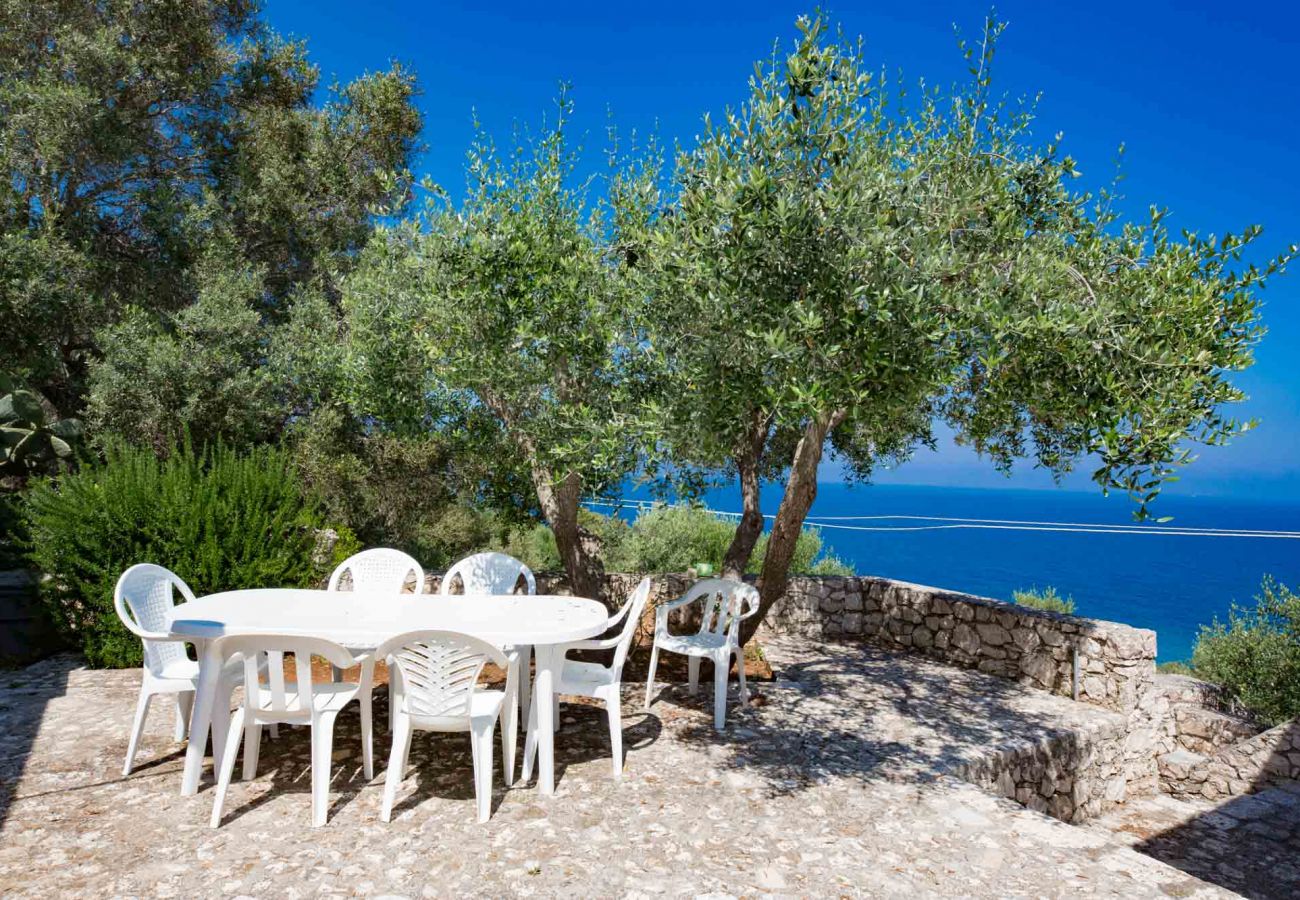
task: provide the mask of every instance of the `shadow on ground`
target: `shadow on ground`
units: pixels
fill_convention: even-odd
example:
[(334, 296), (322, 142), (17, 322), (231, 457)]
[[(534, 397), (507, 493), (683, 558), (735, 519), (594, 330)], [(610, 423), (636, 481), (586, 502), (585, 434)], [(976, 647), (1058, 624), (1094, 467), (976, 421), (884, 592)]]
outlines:
[[(1060, 739), (1089, 724), (1089, 718), (1108, 714), (983, 674), (958, 670), (917, 658), (864, 645), (827, 643), (816, 648), (815, 655), (782, 665), (779, 653), (772, 654), (776, 681), (752, 690), (762, 715), (739, 707), (734, 684), (729, 696), (727, 728), (719, 733), (695, 715), (679, 735), (683, 740), (719, 748), (719, 761), (730, 769), (747, 770), (766, 781), (774, 793), (793, 792), (830, 779), (930, 780), (951, 773), (998, 745)], [(681, 685), (658, 689), (654, 703), (712, 711), (711, 667), (703, 665), (700, 691), (693, 697)]]
[[(1254, 793), (1236, 796), (1145, 837), (1134, 849), (1197, 877), (1252, 898), (1300, 898), (1300, 783), (1279, 781), (1265, 776), (1252, 786)], [(1292, 723), (1288, 736), (1293, 742), (1300, 738), (1300, 721)], [(1285, 768), (1285, 760), (1278, 760), (1279, 768)]]
[(0, 681), (7, 688), (0, 696), (0, 827), (5, 822), (15, 789), (28, 763), (49, 703), (66, 693), (69, 673), (81, 665), (80, 657), (63, 652), (22, 670), (0, 670)]

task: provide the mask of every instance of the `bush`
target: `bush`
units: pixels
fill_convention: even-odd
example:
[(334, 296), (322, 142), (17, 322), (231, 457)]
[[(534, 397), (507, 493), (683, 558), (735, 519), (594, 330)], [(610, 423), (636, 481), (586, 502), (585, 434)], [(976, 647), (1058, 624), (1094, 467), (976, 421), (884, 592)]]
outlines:
[(1216, 619), (1211, 625), (1202, 627), (1193, 651), (1192, 665), (1197, 676), (1221, 684), (1229, 696), (1269, 724), (1278, 724), (1300, 715), (1300, 596), (1269, 578), (1265, 578), (1253, 609), (1232, 605), (1226, 625)]
[(1156, 664), (1157, 671), (1164, 674), (1196, 677), (1197, 673), (1187, 661), (1176, 660)]
[[(602, 563), (607, 571), (634, 572), (682, 572), (702, 564), (720, 572), (723, 558), (735, 532), (736, 525), (704, 509), (660, 506), (640, 513), (630, 525), (621, 519), (582, 511), (582, 524), (602, 541)], [(553, 535), (544, 524), (513, 531), (501, 546), (504, 551), (521, 559), (537, 572), (561, 569)], [(799, 537), (790, 571), (797, 574), (840, 575), (853, 574), (853, 568), (832, 555), (823, 554), (819, 531), (806, 528)], [(751, 575), (760, 570), (768, 539), (765, 535), (760, 538), (748, 567)]]
[(317, 584), (341, 558), (358, 549), (356, 540), (345, 527), (330, 559), (314, 560), (318, 531), (328, 524), (318, 501), (304, 491), (287, 454), (270, 447), (242, 453), (220, 446), (201, 454), (184, 445), (160, 462), (150, 451), (118, 445), (108, 448), (104, 465), (84, 466), (78, 473), (36, 483), (29, 494), (25, 515), (30, 533), (29, 558), (34, 567), (50, 576), (42, 586), (42, 599), (59, 629), (97, 668), (140, 665), (141, 643), (120, 624), (113, 606), (113, 589), (121, 572), (134, 563), (153, 562), (174, 570), (199, 594), (229, 589), (272, 586), (299, 587)]
[(1071, 596), (1063, 598), (1059, 595), (1055, 588), (1050, 586), (1041, 592), (1035, 587), (1025, 590), (1013, 591), (1012, 602), (1019, 605), (1036, 609), (1065, 614), (1075, 614), (1076, 605)]

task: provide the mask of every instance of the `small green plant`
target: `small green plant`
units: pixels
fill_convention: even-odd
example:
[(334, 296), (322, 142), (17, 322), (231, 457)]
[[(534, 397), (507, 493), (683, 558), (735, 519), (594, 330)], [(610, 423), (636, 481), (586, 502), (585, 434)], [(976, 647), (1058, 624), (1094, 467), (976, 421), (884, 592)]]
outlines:
[(1164, 674), (1190, 676), (1193, 677), (1198, 676), (1195, 670), (1186, 660), (1180, 660), (1176, 661), (1170, 661), (1157, 664), (1157, 671)]
[(1217, 620), (1201, 629), (1193, 651), (1192, 665), (1197, 676), (1221, 684), (1230, 697), (1270, 724), (1277, 724), (1300, 715), (1300, 596), (1271, 578), (1264, 578), (1254, 609), (1232, 605), (1226, 624)]
[(271, 586), (298, 587), (317, 584), (341, 559), (358, 547), (349, 530), (335, 526), (341, 536), (329, 559), (316, 558), (317, 534), (328, 525), (317, 500), (303, 490), (288, 455), (272, 447), (242, 453), (220, 446), (198, 453), (186, 444), (161, 461), (147, 450), (110, 446), (104, 464), (84, 466), (76, 473), (35, 483), (25, 504), (31, 566), (49, 576), (41, 586), (42, 600), (63, 637), (79, 648), (93, 667), (120, 667), (140, 665), (141, 643), (122, 626), (113, 607), (113, 589), (120, 574), (133, 563), (150, 562), (171, 568), (199, 594), (228, 589)]
[(50, 470), (60, 462), (71, 462), (77, 444), (83, 435), (80, 420), (70, 418), (58, 419), (48, 415), (44, 404), (36, 393), (19, 388), (8, 376), (0, 374), (0, 476), (20, 476)]
[(1026, 590), (1013, 591), (1012, 600), (1015, 604), (1041, 610), (1065, 614), (1074, 614), (1076, 608), (1072, 596), (1062, 598), (1054, 587), (1050, 586), (1040, 592), (1036, 586)]

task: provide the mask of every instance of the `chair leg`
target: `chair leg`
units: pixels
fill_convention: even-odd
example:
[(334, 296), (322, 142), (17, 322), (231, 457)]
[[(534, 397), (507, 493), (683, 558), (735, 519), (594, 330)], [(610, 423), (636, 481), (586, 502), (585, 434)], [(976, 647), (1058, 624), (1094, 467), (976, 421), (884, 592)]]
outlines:
[(747, 706), (748, 702), (748, 695), (745, 668), (745, 662), (743, 648), (736, 648), (736, 662), (738, 670), (739, 684), (739, 697), (741, 706)]
[(652, 651), (649, 666), (646, 685), (645, 696), (644, 709), (648, 710), (650, 708), (654, 685), (659, 649), (656, 642), (652, 647)]
[[(210, 732), (213, 754), (213, 764), (215, 769), (218, 760), (224, 758), (225, 744), (228, 736), (231, 732), (229, 726), (232, 720), (231, 705), (231, 696), (235, 685), (228, 681), (221, 680), (218, 684), (211, 716)], [(237, 737), (239, 732), (234, 732)]]
[(176, 723), (175, 739), (178, 743), (184, 741), (187, 736), (194, 695), (194, 691), (180, 691), (175, 696), (177, 718)]
[(231, 719), (228, 738), (223, 743), (227, 752), (216, 762), (219, 773), (210, 822), (210, 826), (214, 828), (219, 826), (224, 802), (232, 777), (239, 744), (238, 738), (244, 722), (245, 711), (241, 706)]
[(688, 659), (688, 692), (693, 696), (698, 693), (699, 674), (701, 661), (701, 657), (691, 656)]
[(724, 730), (725, 724), (727, 689), (729, 669), (730, 654), (729, 651), (726, 655), (713, 657), (714, 669), (715, 692), (714, 703), (714, 726), (716, 730)]
[(314, 718), (311, 725), (312, 763), (312, 827), (320, 827), (327, 823), (329, 788), (331, 776), (332, 746), (335, 714), (323, 714)]
[(410, 718), (406, 715), (396, 716), (380, 814), (381, 821), (389, 822), (397, 790), (401, 782), (409, 753), (412, 732)]
[(474, 729), (471, 734), (477, 811), (477, 820), (481, 823), (487, 822), (490, 816), (492, 797), (493, 749), (495, 734), (495, 720), (489, 720), (485, 727), (474, 722)]
[(612, 693), (606, 703), (606, 710), (607, 714), (612, 756), (612, 772), (615, 780), (621, 779), (623, 764), (621, 709), (621, 698), (618, 691), (618, 687), (616, 684)]
[(361, 729), (363, 764), (363, 774), (367, 782), (374, 778), (373, 750), (373, 724), (372, 705), (373, 699), (370, 693), (366, 691), (362, 691), (359, 698), (361, 721)]
[(553, 695), (553, 731), (557, 733), (560, 729), (560, 695), (556, 691)]
[(149, 707), (153, 694), (147, 692), (146, 686), (142, 686), (135, 713), (125, 761), (122, 772), (123, 776), (129, 775), (132, 768), (133, 762), (144, 727)]
[[(253, 719), (248, 717), (244, 730), (244, 747), (243, 780), (248, 781), (255, 779), (260, 753), (262, 726)], [(233, 730), (231, 734), (238, 734)]]

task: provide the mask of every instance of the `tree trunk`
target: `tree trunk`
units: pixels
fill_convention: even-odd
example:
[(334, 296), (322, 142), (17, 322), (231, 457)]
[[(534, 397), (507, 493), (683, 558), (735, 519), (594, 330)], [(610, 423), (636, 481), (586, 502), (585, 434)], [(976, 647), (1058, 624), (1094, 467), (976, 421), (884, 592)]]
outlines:
[(742, 514), (732, 541), (725, 554), (722, 566), (724, 577), (740, 578), (745, 572), (755, 546), (763, 530), (764, 520), (761, 512), (760, 499), (759, 457), (747, 452), (736, 460), (742, 495)]
[(735, 535), (723, 559), (723, 574), (727, 577), (739, 578), (744, 574), (755, 546), (762, 532), (764, 522), (760, 505), (760, 468), (770, 431), (770, 419), (757, 408), (751, 412), (751, 426), (744, 445), (737, 455), (736, 461), (742, 493), (742, 515)]
[(581, 478), (575, 473), (570, 473), (557, 482), (544, 467), (535, 464), (532, 468), (534, 484), (542, 511), (556, 538), (557, 548), (574, 596), (603, 600), (604, 575), (600, 557), (599, 541), (578, 522), (581, 494)]
[(815, 499), (818, 485), (817, 474), (827, 434), (844, 419), (845, 411), (839, 410), (819, 417), (808, 424), (795, 449), (783, 496), (770, 536), (758, 585), (760, 596), (759, 612), (742, 623), (741, 640), (744, 644), (753, 636), (773, 605), (784, 593), (788, 584), (789, 568), (804, 521)]

